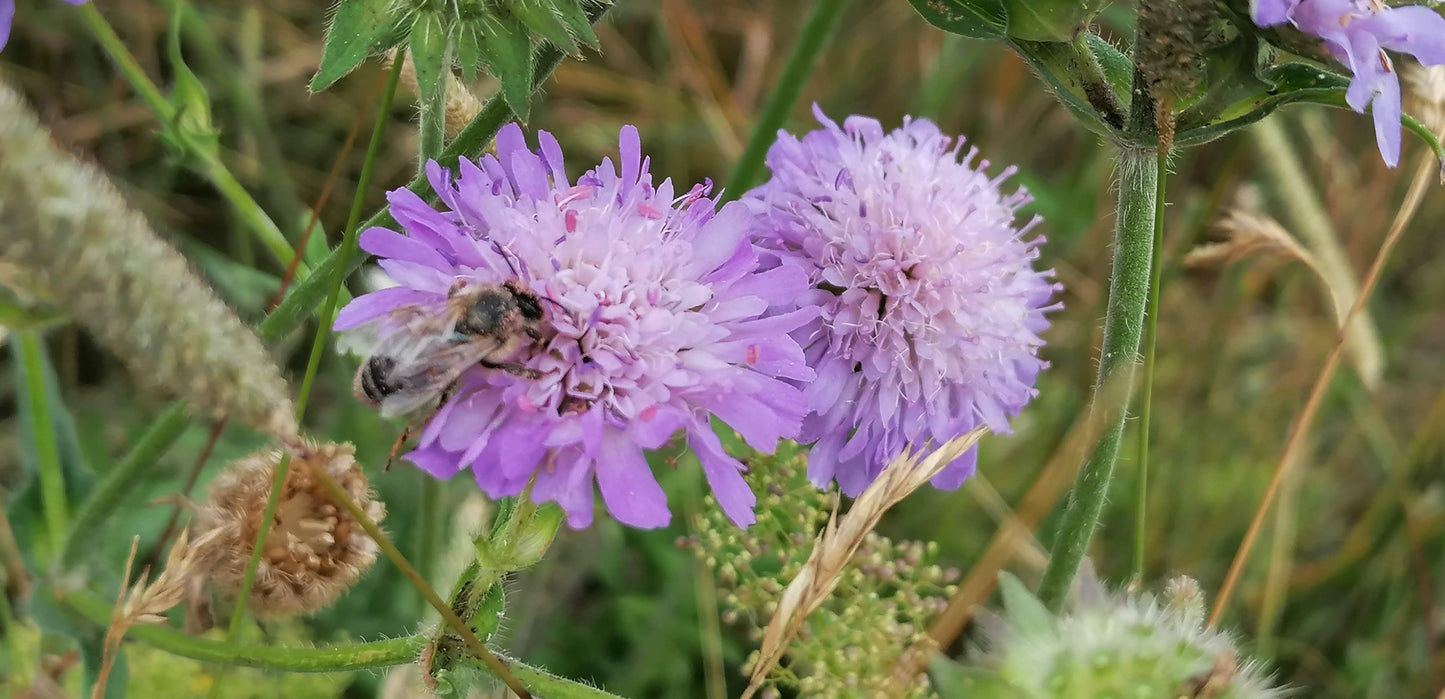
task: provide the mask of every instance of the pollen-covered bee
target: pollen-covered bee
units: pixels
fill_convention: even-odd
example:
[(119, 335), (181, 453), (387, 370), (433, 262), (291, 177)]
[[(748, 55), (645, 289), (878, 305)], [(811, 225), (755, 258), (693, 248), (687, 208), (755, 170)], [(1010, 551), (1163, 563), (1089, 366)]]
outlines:
[(540, 339), (545, 315), (539, 296), (513, 279), (501, 284), (469, 285), (459, 282), (450, 292), (441, 309), (404, 305), (376, 322), (382, 327), (399, 326), (380, 336), (354, 378), (353, 387), (359, 400), (378, 408), (383, 417), (394, 417), (415, 413), (441, 397), (466, 370), (476, 365), (535, 380), (542, 374), (510, 360), (513, 354), (527, 343)]

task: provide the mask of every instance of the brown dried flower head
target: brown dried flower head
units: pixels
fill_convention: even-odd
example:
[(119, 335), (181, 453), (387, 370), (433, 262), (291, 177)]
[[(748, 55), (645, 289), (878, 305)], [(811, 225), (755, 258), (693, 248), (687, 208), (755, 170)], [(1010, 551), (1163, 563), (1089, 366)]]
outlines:
[[(375, 522), (385, 518), (385, 506), (375, 499), (366, 477), (354, 459), (351, 444), (299, 447), (293, 455), (248, 601), (257, 616), (281, 616), (313, 613), (330, 605), (374, 564), (379, 547), (334, 500), (320, 481), (312, 475), (312, 467), (322, 467)], [(197, 530), (209, 539), (207, 558), (212, 580), (225, 595), (238, 595), (282, 453), (274, 449), (251, 454), (230, 465), (214, 482), (208, 499), (197, 516)]]

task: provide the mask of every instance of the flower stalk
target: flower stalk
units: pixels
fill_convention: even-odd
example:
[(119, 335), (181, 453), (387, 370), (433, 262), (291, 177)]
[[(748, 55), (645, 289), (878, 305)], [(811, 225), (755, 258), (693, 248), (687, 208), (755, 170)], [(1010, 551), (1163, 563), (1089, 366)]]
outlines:
[(1162, 246), (1166, 192), (1168, 149), (1162, 143), (1156, 158), (1157, 176), (1153, 246), (1150, 269), (1148, 307), (1145, 319), (1146, 324), (1143, 339), (1144, 370), (1137, 441), (1138, 477), (1136, 496), (1135, 537), (1131, 579), (1137, 583), (1143, 578), (1147, 537), (1148, 474), (1151, 405), (1155, 368), (1155, 355), (1162, 272)]
[[(1101, 409), (1098, 400), (1102, 387), (1116, 376), (1130, 387), (1140, 348), (1151, 277), (1160, 168), (1155, 148), (1139, 144), (1153, 140), (1154, 108), (1144, 77), (1136, 72), (1129, 127), (1118, 157), (1119, 195), (1117, 204), (1113, 268), (1099, 366), (1092, 409)], [(1126, 414), (1123, 410), (1105, 430), (1090, 459), (1082, 466), (1059, 524), (1048, 565), (1039, 590), (1039, 598), (1053, 611), (1060, 610), (1093, 536), (1106, 501), (1124, 430)]]
[[(358, 225), (365, 194), (370, 183), (385, 127), (399, 82), (402, 67), (399, 61), (392, 68), (378, 112), (351, 209), (345, 235), (330, 282), (331, 282), (296, 403), (296, 412), (298, 423), (306, 408), (311, 388), (318, 371), (321, 357), (330, 329), (348, 266), (357, 249)], [(279, 498), (290, 464), (289, 450), (280, 460), (250, 558), (239, 589), (238, 602), (228, 628), (227, 639), (234, 641), (239, 631), (262, 552), (264, 543), (269, 535)]]

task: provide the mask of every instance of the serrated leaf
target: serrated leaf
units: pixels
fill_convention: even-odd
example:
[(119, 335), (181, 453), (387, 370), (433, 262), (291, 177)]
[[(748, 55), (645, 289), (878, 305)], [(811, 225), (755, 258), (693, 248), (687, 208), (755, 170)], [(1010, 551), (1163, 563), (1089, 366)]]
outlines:
[(528, 28), (565, 52), (574, 56), (579, 54), (577, 45), (569, 33), (566, 25), (548, 0), (507, 0), (506, 5), (510, 12)]
[(525, 27), (514, 18), (493, 16), (486, 21), (482, 29), (482, 49), (492, 72), (500, 81), (503, 98), (512, 110), (524, 122), (529, 114), (533, 59), (530, 39)]
[(930, 24), (945, 31), (967, 37), (983, 39), (999, 39), (1006, 36), (1008, 25), (1008, 13), (1001, 0), (908, 0), (914, 9)]
[(327, 30), (320, 66), (310, 85), (311, 92), (322, 91), (359, 66), (370, 53), (384, 51), (395, 46), (400, 37), (401, 16), (393, 16), (391, 0), (341, 0)]
[(569, 35), (595, 50), (600, 50), (600, 43), (597, 38), (591, 22), (581, 4), (570, 0), (556, 0), (556, 7), (561, 19), (567, 28)]
[(1006, 572), (999, 572), (999, 587), (1010, 624), (1024, 636), (1048, 635), (1053, 633), (1055, 624), (1053, 616), (1039, 599), (1031, 593), (1018, 578)]
[(440, 14), (435, 12), (423, 14), (413, 26), (410, 36), (409, 47), (417, 78), (420, 102), (426, 104), (432, 102), (445, 88), (444, 72), (449, 66), (447, 39), (445, 24)]

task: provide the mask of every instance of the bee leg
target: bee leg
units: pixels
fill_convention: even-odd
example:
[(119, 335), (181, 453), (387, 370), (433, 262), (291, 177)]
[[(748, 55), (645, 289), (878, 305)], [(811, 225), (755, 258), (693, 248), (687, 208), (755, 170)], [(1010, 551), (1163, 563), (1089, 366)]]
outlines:
[(384, 471), (388, 471), (411, 435), (414, 425), (408, 423), (404, 428), (392, 446), (390, 450)]
[(496, 363), (483, 360), (480, 364), (485, 367), (491, 369), (497, 369), (518, 377), (530, 380), (540, 379), (544, 375), (543, 372), (515, 363)]

